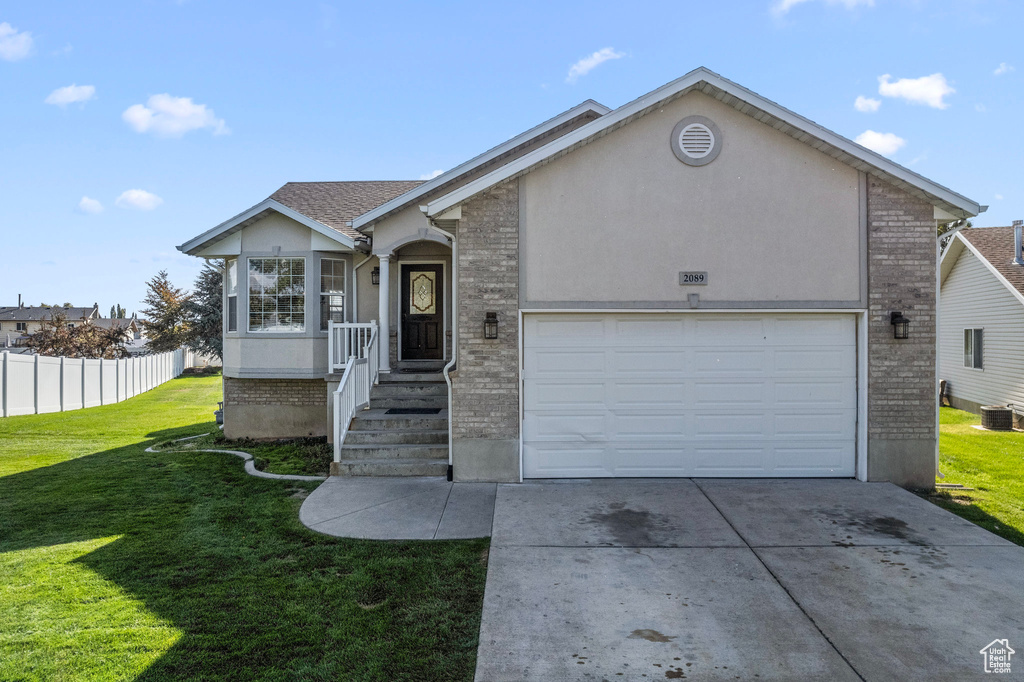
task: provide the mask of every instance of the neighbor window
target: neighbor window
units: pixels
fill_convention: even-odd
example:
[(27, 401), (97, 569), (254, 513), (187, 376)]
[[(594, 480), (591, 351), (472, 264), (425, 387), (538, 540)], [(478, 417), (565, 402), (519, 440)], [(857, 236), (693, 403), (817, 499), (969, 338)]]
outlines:
[(17, 323), (16, 324), (16, 331), (24, 332), (27, 331), (27, 323), (23, 322), (19, 322)]
[(970, 368), (983, 369), (983, 328), (964, 329), (964, 366)]
[(249, 331), (268, 331), (301, 332), (305, 327), (304, 307), (305, 291), (305, 258), (250, 258), (248, 262), (249, 302)]
[(329, 320), (337, 323), (344, 322), (344, 301), (346, 264), (344, 260), (324, 258), (320, 260), (321, 265), (320, 276), (320, 322), (322, 330), (327, 330)]
[(227, 314), (227, 331), (232, 332), (237, 331), (237, 259), (232, 259), (227, 261), (226, 274)]

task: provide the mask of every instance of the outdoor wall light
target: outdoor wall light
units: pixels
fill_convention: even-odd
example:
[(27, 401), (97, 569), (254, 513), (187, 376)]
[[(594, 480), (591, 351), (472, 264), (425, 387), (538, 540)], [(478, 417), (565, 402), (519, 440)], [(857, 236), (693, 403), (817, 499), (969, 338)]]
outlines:
[(485, 316), (484, 325), (484, 339), (498, 339), (498, 324), (496, 312), (487, 312)]
[(371, 281), (373, 286), (379, 286), (380, 282), (380, 267), (374, 267), (371, 272)]
[(909, 339), (909, 326), (910, 320), (903, 316), (902, 312), (896, 311), (890, 313), (890, 322), (893, 327), (894, 339)]

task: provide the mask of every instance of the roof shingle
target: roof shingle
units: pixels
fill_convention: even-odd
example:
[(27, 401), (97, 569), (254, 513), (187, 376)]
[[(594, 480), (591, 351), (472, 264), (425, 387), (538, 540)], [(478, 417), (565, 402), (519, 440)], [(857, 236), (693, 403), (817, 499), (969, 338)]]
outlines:
[(424, 181), (343, 181), (339, 182), (289, 182), (272, 194), (270, 198), (352, 238), (365, 240), (367, 236), (345, 224), (353, 219), (420, 185)]
[(1021, 293), (1024, 294), (1024, 266), (1014, 265), (1014, 227), (986, 227), (962, 229), (958, 234), (964, 237), (971, 245), (975, 247), (986, 260)]

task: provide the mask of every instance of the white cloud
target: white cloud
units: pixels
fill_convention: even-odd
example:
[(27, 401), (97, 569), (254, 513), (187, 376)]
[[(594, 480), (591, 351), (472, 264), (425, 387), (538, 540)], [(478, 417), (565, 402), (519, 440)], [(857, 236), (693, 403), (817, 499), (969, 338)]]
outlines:
[(975, 111), (979, 113), (983, 113), (987, 112), (987, 107), (983, 104), (979, 103), (975, 105)]
[(994, 197), (997, 200), (1002, 200), (1004, 199), (1003, 195), (999, 194), (995, 194)]
[(152, 132), (161, 137), (180, 137), (189, 131), (210, 128), (215, 135), (231, 133), (223, 119), (218, 119), (212, 110), (201, 104), (195, 104), (189, 97), (174, 97), (166, 93), (151, 96), (145, 105), (139, 104), (133, 105), (123, 112), (122, 117), (135, 131), (141, 133)]
[(1006, 74), (1011, 72), (1015, 70), (1015, 67), (1003, 61), (993, 72), (994, 75), (998, 76)]
[(0, 23), (0, 58), (9, 61), (17, 61), (26, 57), (30, 54), (33, 46), (33, 40), (30, 32), (26, 31), (19, 32), (8, 23)]
[(886, 74), (879, 77), (879, 92), (882, 96), (900, 98), (915, 104), (924, 104), (933, 108), (944, 109), (949, 106), (942, 98), (957, 92), (948, 83), (942, 73), (936, 73), (931, 75), (913, 79), (904, 78), (892, 82), (892, 75)]
[(75, 84), (54, 90), (46, 99), (44, 103), (65, 107), (69, 104), (73, 103), (89, 101), (95, 97), (95, 87), (91, 85), (78, 86)]
[(881, 105), (881, 101), (879, 100), (862, 96), (858, 96), (855, 101), (854, 105), (856, 110), (861, 112), (870, 113), (877, 112)]
[(163, 203), (163, 199), (156, 195), (141, 189), (131, 189), (124, 192), (116, 199), (115, 204), (121, 208), (141, 210), (153, 210)]
[(78, 204), (78, 210), (84, 213), (93, 214), (101, 213), (104, 209), (103, 205), (98, 201), (87, 196), (83, 196)]
[(438, 169), (431, 172), (431, 173), (420, 175), (419, 179), (424, 181), (431, 180), (443, 174), (443, 170)]
[(871, 150), (883, 155), (890, 155), (896, 152), (906, 144), (906, 140), (892, 133), (881, 133), (870, 130), (868, 130), (854, 138), (857, 143)]
[(578, 78), (587, 74), (592, 70), (601, 64), (607, 61), (623, 57), (625, 53), (617, 52), (611, 47), (606, 47), (588, 56), (581, 59), (570, 67), (566, 80), (567, 83), (575, 83)]
[[(777, 0), (772, 7), (772, 13), (778, 16), (782, 16), (795, 6), (811, 1), (812, 0)], [(859, 6), (874, 7), (874, 0), (823, 0), (827, 5), (841, 5), (847, 9), (853, 9)]]

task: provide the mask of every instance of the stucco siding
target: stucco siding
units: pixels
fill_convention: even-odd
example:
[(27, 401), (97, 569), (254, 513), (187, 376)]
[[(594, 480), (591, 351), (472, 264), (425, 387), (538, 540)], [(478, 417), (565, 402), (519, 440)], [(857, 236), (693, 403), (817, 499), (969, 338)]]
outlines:
[[(522, 177), (520, 206), (524, 303), (559, 302), (685, 302), (689, 293), (699, 293), (702, 301), (759, 301), (860, 302), (862, 281), (861, 195), (857, 171), (703, 94), (691, 93)], [(681, 163), (672, 152), (669, 139), (676, 123), (688, 115), (708, 116), (722, 130), (721, 156), (707, 166), (695, 167)], [(679, 286), (679, 271), (708, 271), (708, 286)], [(825, 244), (831, 257), (820, 257)]]
[[(952, 396), (982, 405), (1014, 403), (1020, 409), (1024, 409), (1024, 306), (992, 273), (981, 260), (968, 249), (964, 249), (942, 286), (940, 302), (940, 378), (949, 381)], [(983, 328), (983, 369), (965, 368), (963, 357), (963, 332), (964, 328)]]
[(271, 213), (266, 217), (244, 228), (241, 233), (242, 237), (241, 251), (246, 252), (259, 252), (268, 253), (273, 251), (275, 247), (279, 247), (284, 252), (294, 252), (311, 250), (311, 230), (305, 226), (285, 216), (275, 213)]

